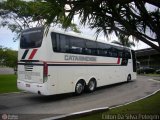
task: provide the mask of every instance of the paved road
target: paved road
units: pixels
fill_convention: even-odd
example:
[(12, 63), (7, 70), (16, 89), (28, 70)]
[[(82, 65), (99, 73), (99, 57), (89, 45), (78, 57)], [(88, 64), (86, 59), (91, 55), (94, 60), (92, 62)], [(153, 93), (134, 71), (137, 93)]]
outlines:
[(7, 94), (0, 95), (0, 114), (4, 113), (15, 114), (30, 114), (35, 117), (34, 120), (35, 120), (37, 116), (37, 119), (46, 117), (51, 116), (55, 116), (60, 114), (64, 114), (81, 111), (95, 108), (108, 106), (109, 107), (117, 105), (124, 103), (141, 98), (152, 93), (157, 90), (160, 89), (160, 82), (156, 82), (149, 80), (153, 77), (138, 76), (137, 80), (131, 81), (133, 82), (119, 84), (105, 87), (99, 89), (93, 93), (86, 93), (80, 96), (74, 96), (71, 94), (60, 95), (52, 96), (41, 96), (33, 94), (27, 93)]
[(0, 74), (14, 74), (14, 72), (13, 68), (4, 67), (0, 67)]

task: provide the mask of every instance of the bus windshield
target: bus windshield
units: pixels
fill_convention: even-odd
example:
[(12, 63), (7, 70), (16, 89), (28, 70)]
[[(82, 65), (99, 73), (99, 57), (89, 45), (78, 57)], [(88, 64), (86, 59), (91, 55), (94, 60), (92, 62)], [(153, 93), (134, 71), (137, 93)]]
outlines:
[(42, 28), (44, 27), (40, 27), (38, 28), (33, 28), (25, 30), (22, 32), (20, 42), (20, 48), (23, 49), (36, 48), (40, 47), (42, 42), (44, 29)]

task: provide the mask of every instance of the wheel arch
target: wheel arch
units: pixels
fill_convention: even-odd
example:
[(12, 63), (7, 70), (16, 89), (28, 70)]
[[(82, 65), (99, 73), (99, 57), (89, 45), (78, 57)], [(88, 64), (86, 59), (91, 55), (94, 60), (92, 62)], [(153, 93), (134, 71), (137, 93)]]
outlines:
[(80, 79), (76, 82), (79, 83), (77, 82), (81, 82), (85, 85), (86, 85), (86, 81), (84, 79)]

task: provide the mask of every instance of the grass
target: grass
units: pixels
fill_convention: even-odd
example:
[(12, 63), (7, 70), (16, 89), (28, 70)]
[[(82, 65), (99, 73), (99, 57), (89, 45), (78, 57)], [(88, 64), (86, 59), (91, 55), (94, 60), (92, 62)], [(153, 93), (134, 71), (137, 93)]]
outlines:
[(17, 88), (16, 79), (17, 79), (16, 75), (0, 75), (0, 93), (5, 93), (14, 92), (18, 92), (19, 90)]
[(154, 77), (155, 76), (156, 77), (160, 77), (160, 74), (159, 74), (153, 73), (155, 74), (146, 74), (144, 75)]
[(108, 119), (112, 120), (121, 119), (129, 119), (127, 120), (133, 119), (135, 118), (136, 120), (141, 119), (146, 115), (146, 117), (153, 117), (158, 120), (159, 118), (160, 120), (160, 92), (159, 92), (154, 95), (147, 98), (130, 104), (120, 107), (109, 110), (105, 112), (102, 112), (81, 117), (72, 120), (91, 120)]

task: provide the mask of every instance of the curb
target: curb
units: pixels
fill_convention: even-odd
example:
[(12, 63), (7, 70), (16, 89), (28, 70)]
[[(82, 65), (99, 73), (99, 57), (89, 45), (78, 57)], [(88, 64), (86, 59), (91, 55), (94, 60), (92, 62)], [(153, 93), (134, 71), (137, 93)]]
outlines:
[(10, 92), (8, 93), (1, 93), (0, 95), (4, 95), (15, 94), (22, 93), (20, 92)]
[(54, 120), (63, 119), (67, 120), (71, 118), (83, 116), (88, 115), (99, 112), (103, 112), (104, 111), (109, 110), (109, 107), (103, 107), (101, 108), (97, 108), (83, 111), (71, 113), (70, 114), (62, 115), (54, 117), (53, 117), (42, 119), (40, 120)]
[(149, 81), (160, 82), (160, 80), (154, 79), (148, 79)]
[(4, 93), (0, 93), (0, 96), (3, 95), (15, 94), (26, 93), (28, 92), (25, 91), (22, 91), (18, 92), (14, 92)]
[[(62, 115), (54, 117), (44, 118), (46, 119), (40, 119), (43, 120), (57, 120), (61, 119), (68, 120), (68, 119), (72, 118), (76, 117), (75, 118), (83, 116), (88, 115), (95, 113), (101, 112), (112, 109), (123, 106), (136, 102), (142, 100), (151, 96), (155, 94), (160, 91), (160, 89), (157, 90), (150, 94), (146, 96), (133, 101), (122, 104), (112, 107), (105, 107), (92, 109), (78, 112), (70, 113), (71, 114)], [(150, 81), (159, 82), (160, 82), (160, 81), (158, 81), (153, 79)]]

